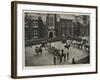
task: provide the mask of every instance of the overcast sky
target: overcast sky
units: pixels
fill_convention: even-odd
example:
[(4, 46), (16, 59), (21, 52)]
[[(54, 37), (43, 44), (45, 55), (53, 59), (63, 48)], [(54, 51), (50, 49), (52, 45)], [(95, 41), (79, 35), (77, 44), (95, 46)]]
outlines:
[[(75, 14), (57, 14), (57, 18), (60, 18), (58, 17), (65, 19), (70, 19), (75, 20), (75, 16), (82, 16), (82, 13), (81, 15)], [(45, 24), (46, 21), (47, 13), (31, 13), (29, 12), (26, 14), (30, 15), (39, 17), (37, 16), (41, 16), (42, 19)], [(83, 19), (81, 18), (79, 18), (80, 23), (83, 23)], [(49, 14), (49, 13), (48, 12), (48, 14)], [(51, 14), (51, 13), (50, 12), (50, 14)]]

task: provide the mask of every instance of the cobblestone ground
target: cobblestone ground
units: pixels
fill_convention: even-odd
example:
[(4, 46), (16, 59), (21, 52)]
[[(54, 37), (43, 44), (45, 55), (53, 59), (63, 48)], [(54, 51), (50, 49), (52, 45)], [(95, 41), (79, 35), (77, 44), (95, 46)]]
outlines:
[[(41, 45), (37, 45), (30, 47), (26, 47), (25, 50), (25, 65), (28, 66), (39, 66), (50, 65), (54, 65), (53, 55), (48, 53), (47, 49), (46, 51), (44, 47), (43, 50), (42, 54), (37, 54), (34, 49), (35, 49), (36, 46), (40, 46)], [(85, 50), (81, 50), (73, 47), (72, 45), (69, 49), (69, 59), (67, 62), (67, 57), (65, 63), (64, 60), (61, 64), (70, 64), (72, 63), (72, 59), (74, 58), (76, 62), (84, 58), (86, 59), (87, 55), (88, 57), (89, 55)], [(63, 46), (66, 44), (64, 44), (59, 41), (60, 42), (55, 42), (51, 43), (51, 46), (53, 46), (57, 48), (57, 49), (61, 49), (65, 47)], [(59, 60), (57, 60), (57, 64), (60, 64), (59, 62)], [(87, 63), (89, 63), (88, 61)]]

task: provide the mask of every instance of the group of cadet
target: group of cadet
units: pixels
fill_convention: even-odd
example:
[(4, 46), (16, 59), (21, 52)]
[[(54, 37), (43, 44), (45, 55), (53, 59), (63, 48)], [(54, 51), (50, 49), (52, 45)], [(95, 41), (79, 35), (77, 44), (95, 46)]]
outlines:
[(51, 47), (51, 52), (53, 55), (53, 59), (55, 66), (57, 64), (61, 64), (65, 62), (68, 62), (69, 58), (69, 49), (70, 45), (69, 47), (65, 47), (61, 49), (58, 49), (54, 47)]
[[(35, 51), (37, 54), (38, 55), (44, 54), (43, 53), (45, 49), (48, 53), (49, 54), (51, 54), (53, 58), (53, 61), (54, 65), (60, 64), (64, 64), (69, 63), (70, 55), (70, 50), (71, 44), (66, 43), (65, 47), (64, 45), (62, 49), (62, 47), (60, 48), (59, 49), (53, 46), (52, 45), (48, 47), (47, 45), (44, 46), (44, 50), (43, 48), (40, 44), (40, 46), (36, 46), (35, 49)], [(72, 60), (73, 65), (75, 62), (74, 57)]]

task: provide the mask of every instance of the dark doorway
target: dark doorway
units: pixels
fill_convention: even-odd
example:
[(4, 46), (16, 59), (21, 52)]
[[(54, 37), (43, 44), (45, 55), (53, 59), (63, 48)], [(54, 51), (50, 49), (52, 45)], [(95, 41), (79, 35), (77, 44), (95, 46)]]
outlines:
[(50, 32), (49, 34), (49, 38), (53, 38), (53, 32)]

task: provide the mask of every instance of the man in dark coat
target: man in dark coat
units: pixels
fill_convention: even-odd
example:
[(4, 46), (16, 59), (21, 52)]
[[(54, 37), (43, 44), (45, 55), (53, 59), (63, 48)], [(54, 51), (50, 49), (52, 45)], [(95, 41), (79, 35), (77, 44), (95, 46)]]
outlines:
[(37, 54), (38, 56), (39, 54), (39, 50), (37, 46), (35, 49), (35, 51)]
[(41, 55), (42, 53), (42, 47), (40, 45), (39, 51)]
[(54, 63), (56, 66), (57, 58), (57, 54), (55, 49), (53, 52), (53, 57)]

